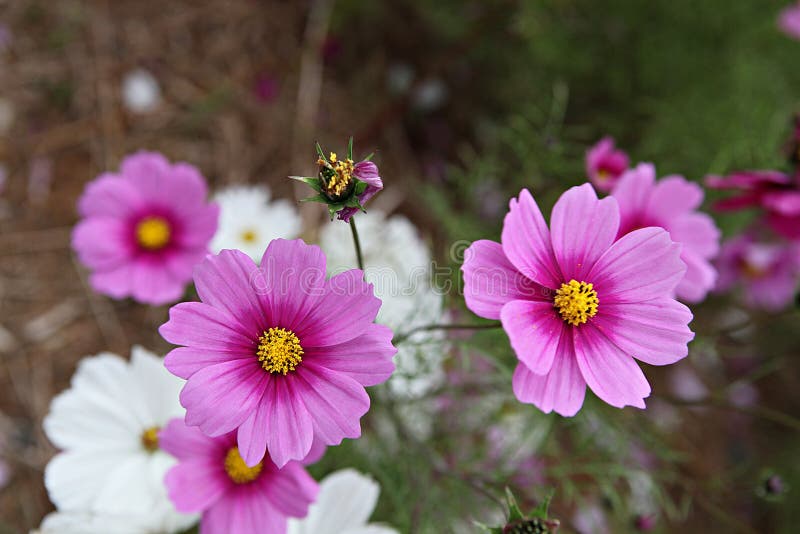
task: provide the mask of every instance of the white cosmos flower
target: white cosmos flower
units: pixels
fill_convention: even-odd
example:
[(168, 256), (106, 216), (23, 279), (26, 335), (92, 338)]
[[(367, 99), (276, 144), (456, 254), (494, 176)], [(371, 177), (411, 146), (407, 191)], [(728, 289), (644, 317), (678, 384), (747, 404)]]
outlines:
[(106, 353), (82, 359), (72, 379), (70, 388), (53, 399), (50, 411), (43, 423), (45, 432), (52, 443), (62, 450), (50, 461), (45, 470), (45, 483), (51, 500), (59, 511), (102, 516), (125, 516), (147, 524), (147, 529), (140, 532), (172, 532), (186, 528), (195, 522), (196, 517), (177, 513), (169, 502), (163, 480), (166, 472), (176, 461), (158, 448), (157, 431), (172, 418), (184, 416), (185, 412), (179, 403), (178, 397), (183, 381), (173, 376), (164, 368), (162, 359), (140, 347), (133, 347), (130, 362), (114, 354)]
[[(375, 295), (383, 301), (376, 321), (391, 328), (398, 336), (420, 326), (443, 322), (443, 306), (442, 297), (431, 282), (431, 257), (428, 245), (420, 238), (417, 228), (406, 218), (399, 215), (388, 217), (376, 210), (355, 215), (364, 260), (366, 280), (375, 285)], [(422, 331), (413, 335), (399, 346), (395, 361), (397, 368), (388, 384), (394, 394), (411, 398), (419, 398), (443, 382), (444, 376), (442, 367), (443, 337), (442, 331)], [(327, 256), (328, 271), (339, 272), (357, 267), (355, 251), (350, 230), (346, 224), (332, 223), (324, 225), (320, 237), (320, 243)]]
[(133, 113), (146, 113), (155, 109), (160, 104), (160, 89), (157, 79), (148, 71), (142, 68), (138, 68), (127, 73), (122, 83), (122, 95), (125, 106)]
[(168, 531), (154, 529), (154, 527), (141, 517), (122, 515), (101, 515), (82, 512), (53, 512), (45, 517), (39, 529), (30, 534), (162, 534)]
[(239, 249), (258, 262), (270, 241), (277, 238), (292, 239), (298, 237), (301, 231), (302, 222), (299, 214), (292, 203), (286, 200), (275, 200), (270, 202), (270, 190), (263, 186), (234, 186), (223, 190), (215, 195), (215, 200), (221, 207), (218, 229), (211, 243), (211, 250), (216, 253), (223, 249)]
[(342, 469), (329, 475), (320, 482), (320, 489), (317, 500), (310, 506), (307, 517), (300, 519), (289, 518), (287, 534), (397, 534), (396, 529), (376, 524), (368, 524), (369, 519), (377, 503), (381, 487), (374, 480), (352, 469)]

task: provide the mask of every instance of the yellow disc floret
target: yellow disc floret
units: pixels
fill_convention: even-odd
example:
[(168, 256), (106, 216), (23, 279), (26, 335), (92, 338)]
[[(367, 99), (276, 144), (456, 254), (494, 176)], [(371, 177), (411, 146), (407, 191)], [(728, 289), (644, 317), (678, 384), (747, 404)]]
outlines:
[(331, 152), (329, 158), (329, 163), (320, 157), (317, 163), (329, 170), (327, 178), (324, 188), (325, 192), (329, 198), (338, 198), (347, 193), (349, 189), (354, 182), (353, 174), (355, 165), (352, 159), (339, 160), (336, 153)]
[(147, 429), (142, 433), (141, 437), (141, 441), (143, 448), (149, 452), (154, 452), (159, 449), (159, 444), (158, 433), (160, 428), (156, 426)]
[(241, 238), (244, 242), (249, 243), (255, 243), (257, 236), (256, 232), (252, 229), (247, 229), (241, 232)]
[(158, 250), (163, 248), (169, 243), (171, 235), (171, 229), (169, 224), (165, 219), (155, 216), (150, 216), (142, 219), (136, 226), (136, 238), (139, 245), (143, 248), (150, 250)]
[(226, 473), (231, 480), (237, 484), (244, 484), (252, 482), (258, 478), (262, 471), (263, 467), (262, 461), (252, 467), (247, 466), (241, 456), (237, 447), (232, 447), (227, 453), (224, 462), (224, 468)]
[(597, 293), (593, 288), (593, 283), (579, 282), (573, 279), (566, 283), (562, 283), (561, 287), (556, 291), (556, 295), (554, 299), (554, 306), (559, 313), (563, 320), (572, 325), (577, 326), (586, 322), (597, 313), (599, 301)]
[(296, 367), (302, 360), (303, 351), (299, 339), (292, 331), (282, 328), (273, 327), (264, 332), (259, 338), (258, 343), (257, 355), (263, 369), (272, 373), (280, 373), (285, 375), (290, 371), (294, 371)]

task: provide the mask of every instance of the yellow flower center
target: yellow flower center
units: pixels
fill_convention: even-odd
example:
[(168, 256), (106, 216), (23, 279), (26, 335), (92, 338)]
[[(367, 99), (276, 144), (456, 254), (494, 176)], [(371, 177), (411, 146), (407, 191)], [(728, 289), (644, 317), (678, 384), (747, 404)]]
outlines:
[(330, 164), (321, 158), (318, 161), (319, 164), (333, 171), (328, 178), (327, 183), (324, 185), (326, 194), (331, 198), (337, 198), (347, 192), (353, 182), (354, 162), (349, 158), (342, 161), (338, 160), (338, 157), (336, 153), (331, 152), (329, 158)]
[(141, 438), (141, 443), (145, 450), (149, 452), (154, 452), (159, 449), (159, 444), (158, 433), (160, 428), (156, 426), (147, 429), (142, 433)]
[(166, 246), (169, 242), (171, 235), (171, 230), (167, 221), (161, 217), (151, 216), (143, 219), (136, 225), (136, 236), (138, 244), (143, 248), (150, 250), (157, 250)]
[(263, 369), (272, 373), (280, 373), (285, 375), (290, 371), (294, 371), (296, 367), (302, 360), (303, 351), (299, 339), (292, 331), (282, 328), (273, 327), (265, 331), (263, 335), (259, 337), (257, 355)]
[(611, 175), (609, 171), (605, 169), (600, 169), (597, 173), (597, 178), (599, 182), (603, 183), (610, 179)]
[(599, 300), (592, 283), (580, 282), (573, 279), (566, 283), (562, 283), (561, 287), (556, 291), (556, 295), (554, 299), (554, 306), (558, 311), (564, 321), (574, 326), (586, 323), (588, 319), (596, 315), (598, 308)]
[(741, 267), (744, 274), (746, 278), (751, 279), (759, 279), (763, 277), (767, 274), (767, 270), (759, 265), (756, 265), (752, 263), (747, 261), (743, 261)]
[(253, 243), (257, 240), (256, 239), (257, 236), (255, 231), (251, 229), (247, 229), (241, 233), (241, 238), (244, 242), (249, 243)]
[(238, 448), (234, 446), (227, 452), (224, 463), (224, 469), (231, 480), (237, 484), (244, 484), (252, 482), (258, 478), (262, 471), (264, 463), (260, 462), (252, 467), (247, 466), (240, 454)]

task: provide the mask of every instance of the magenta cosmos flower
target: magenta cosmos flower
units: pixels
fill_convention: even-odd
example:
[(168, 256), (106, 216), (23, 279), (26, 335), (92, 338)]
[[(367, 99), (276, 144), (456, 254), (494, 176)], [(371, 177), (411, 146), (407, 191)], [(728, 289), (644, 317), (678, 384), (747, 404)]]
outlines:
[(620, 150), (616, 150), (613, 138), (608, 136), (603, 138), (590, 149), (586, 152), (585, 162), (587, 175), (598, 191), (605, 192), (610, 191), (615, 184), (617, 180), (629, 167), (629, 159), (627, 154)]
[(202, 513), (200, 534), (249, 534), (282, 533), (287, 531), (287, 517), (306, 517), (310, 505), (316, 498), (319, 488), (300, 462), (290, 462), (279, 469), (266, 454), (254, 466), (248, 466), (242, 458), (236, 444), (236, 436), (234, 432), (215, 437), (208, 437), (195, 427), (188, 427), (180, 419), (173, 419), (159, 434), (159, 447), (177, 458), (178, 464), (167, 472), (165, 479), (168, 494), (176, 509), (188, 513)]
[(736, 172), (726, 176), (706, 176), (706, 186), (716, 189), (737, 191), (735, 195), (714, 204), (714, 208), (720, 211), (735, 211), (755, 207), (766, 210), (765, 221), (777, 233), (790, 240), (800, 239), (800, 172), (794, 177), (782, 172), (766, 170)]
[(676, 296), (682, 300), (693, 303), (702, 301), (715, 284), (717, 273), (710, 261), (718, 252), (720, 233), (711, 217), (697, 210), (705, 197), (702, 187), (678, 175), (668, 176), (657, 182), (655, 167), (649, 163), (641, 163), (625, 173), (618, 181), (611, 193), (618, 203), (620, 212), (620, 225), (618, 237), (640, 228), (652, 226), (665, 228), (673, 241), (682, 245), (681, 258), (687, 267), (686, 273), (676, 288)]
[(617, 202), (612, 196), (599, 201), (591, 185), (585, 184), (566, 191), (553, 207), (550, 230), (530, 192), (523, 190), (518, 199), (513, 199), (504, 221), (501, 244), (485, 240), (475, 241), (466, 252), (464, 267), (466, 305), (481, 318), (500, 319), (520, 362), (514, 373), (513, 388), (518, 400), (534, 404), (545, 412), (555, 411), (565, 416), (573, 416), (583, 404), (586, 384), (603, 400), (616, 408), (630, 405), (642, 408), (651, 388), (634, 358), (653, 365), (671, 364), (687, 355), (687, 344), (695, 335), (687, 328), (693, 314), (671, 296), (686, 269), (680, 258), (680, 245), (673, 243), (664, 229), (652, 227), (635, 230), (616, 240), (620, 218)]
[(800, 40), (800, 1), (783, 9), (780, 13), (778, 20), (778, 27), (787, 35), (795, 39)]
[(360, 437), (360, 419), (368, 410), (370, 402), (364, 387), (386, 381), (394, 370), (391, 329), (373, 322), (382, 302), (374, 296), (372, 284), (365, 283), (362, 270), (350, 270), (325, 280), (326, 258), (319, 247), (305, 244), (302, 240), (272, 240), (257, 267), (244, 252), (224, 249), (218, 256), (209, 255), (195, 270), (194, 280), (201, 302), (181, 303), (171, 308), (169, 321), (159, 329), (166, 341), (183, 346), (168, 353), (164, 364), (173, 374), (188, 380), (179, 398), (186, 410), (186, 424), (197, 426), (209, 436), (219, 436), (237, 429), (238, 446), (248, 466), (256, 465), (268, 450), (273, 462), (281, 467), (291, 460), (302, 460), (310, 451), (314, 437), (325, 446), (339, 444), (343, 438)]
[(206, 202), (207, 191), (204, 179), (195, 167), (184, 163), (170, 164), (167, 159), (156, 153), (140, 152), (123, 159), (119, 173), (105, 173), (88, 184), (78, 203), (78, 209), (82, 219), (75, 227), (72, 237), (72, 245), (82, 263), (91, 270), (90, 284), (96, 291), (117, 298), (131, 296), (138, 301), (154, 305), (163, 304), (178, 299), (191, 279), (193, 267), (206, 255), (208, 245), (217, 228), (218, 206)]
[(792, 302), (800, 273), (800, 245), (788, 242), (762, 242), (757, 240), (750, 234), (743, 234), (725, 242), (717, 261), (720, 274), (716, 289), (720, 291), (726, 291), (738, 284), (743, 288), (744, 300), (749, 306), (775, 312), (782, 310)]

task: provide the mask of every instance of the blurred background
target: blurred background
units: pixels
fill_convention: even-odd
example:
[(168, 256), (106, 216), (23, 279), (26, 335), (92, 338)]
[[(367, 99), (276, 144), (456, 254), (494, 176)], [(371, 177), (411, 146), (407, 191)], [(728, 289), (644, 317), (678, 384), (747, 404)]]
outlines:
[[(51, 508), (42, 482), (44, 465), (54, 452), (40, 428), (52, 397), (65, 388), (79, 358), (105, 350), (125, 355), (136, 342), (163, 354), (169, 346), (156, 334), (168, 311), (93, 294), (70, 248), (70, 231), (77, 219), (75, 203), (86, 183), (103, 171), (116, 169), (122, 156), (145, 147), (197, 166), (213, 186), (268, 183), (275, 198), (299, 199), (308, 194), (285, 177), (315, 173), (314, 141), (341, 153), (352, 134), (358, 157), (373, 151), (386, 187), (371, 207), (410, 218), (442, 264), (458, 266), (450, 245), (457, 240), (498, 239), (508, 200), (526, 186), (535, 192), (544, 212), (567, 187), (585, 182), (584, 151), (604, 135), (613, 135), (634, 161), (654, 161), (661, 174), (679, 173), (692, 180), (743, 168), (781, 168), (793, 113), (800, 110), (800, 42), (780, 33), (775, 21), (785, 2), (760, 0), (590, 1), (256, 1), (0, 0), (0, 533), (28, 532)], [(617, 411), (595, 401), (574, 420), (547, 416), (514, 403), (506, 375), (476, 385), (453, 379), (447, 406), (458, 415), (497, 392), (503, 397), (472, 419), (435, 416), (432, 435), (408, 450), (381, 449), (379, 432), (372, 455), (350, 442), (330, 452), (317, 474), (337, 466), (359, 466), (380, 480), (384, 494), (375, 516), (406, 532), (468, 532), (471, 519), (490, 522), (503, 511), (495, 501), (507, 484), (530, 506), (550, 487), (556, 488), (552, 511), (567, 532), (794, 532), (800, 516), (800, 395), (800, 314), (796, 309), (770, 315), (743, 311), (730, 296), (714, 296), (695, 309), (697, 338), (688, 359), (672, 369), (647, 368), (655, 390), (647, 412)], [(481, 350), (501, 346), (514, 360), (503, 334), (485, 332), (455, 350), (447, 366), (451, 373), (486, 369)], [(632, 464), (655, 480), (653, 526), (631, 504), (637, 479), (625, 471)], [(327, 215), (320, 205), (303, 205), (306, 240), (314, 240)], [(727, 236), (748, 223), (747, 214), (715, 218)], [(470, 319), (455, 291), (445, 301), (455, 316)], [(527, 435), (536, 430), (537, 454), (518, 458)], [(490, 446), (499, 442), (516, 462), (497, 461)], [(369, 415), (364, 428), (378, 427), (388, 402)], [(445, 461), (434, 468), (426, 460), (431, 453)], [(504, 422), (490, 429), (485, 419)]]

